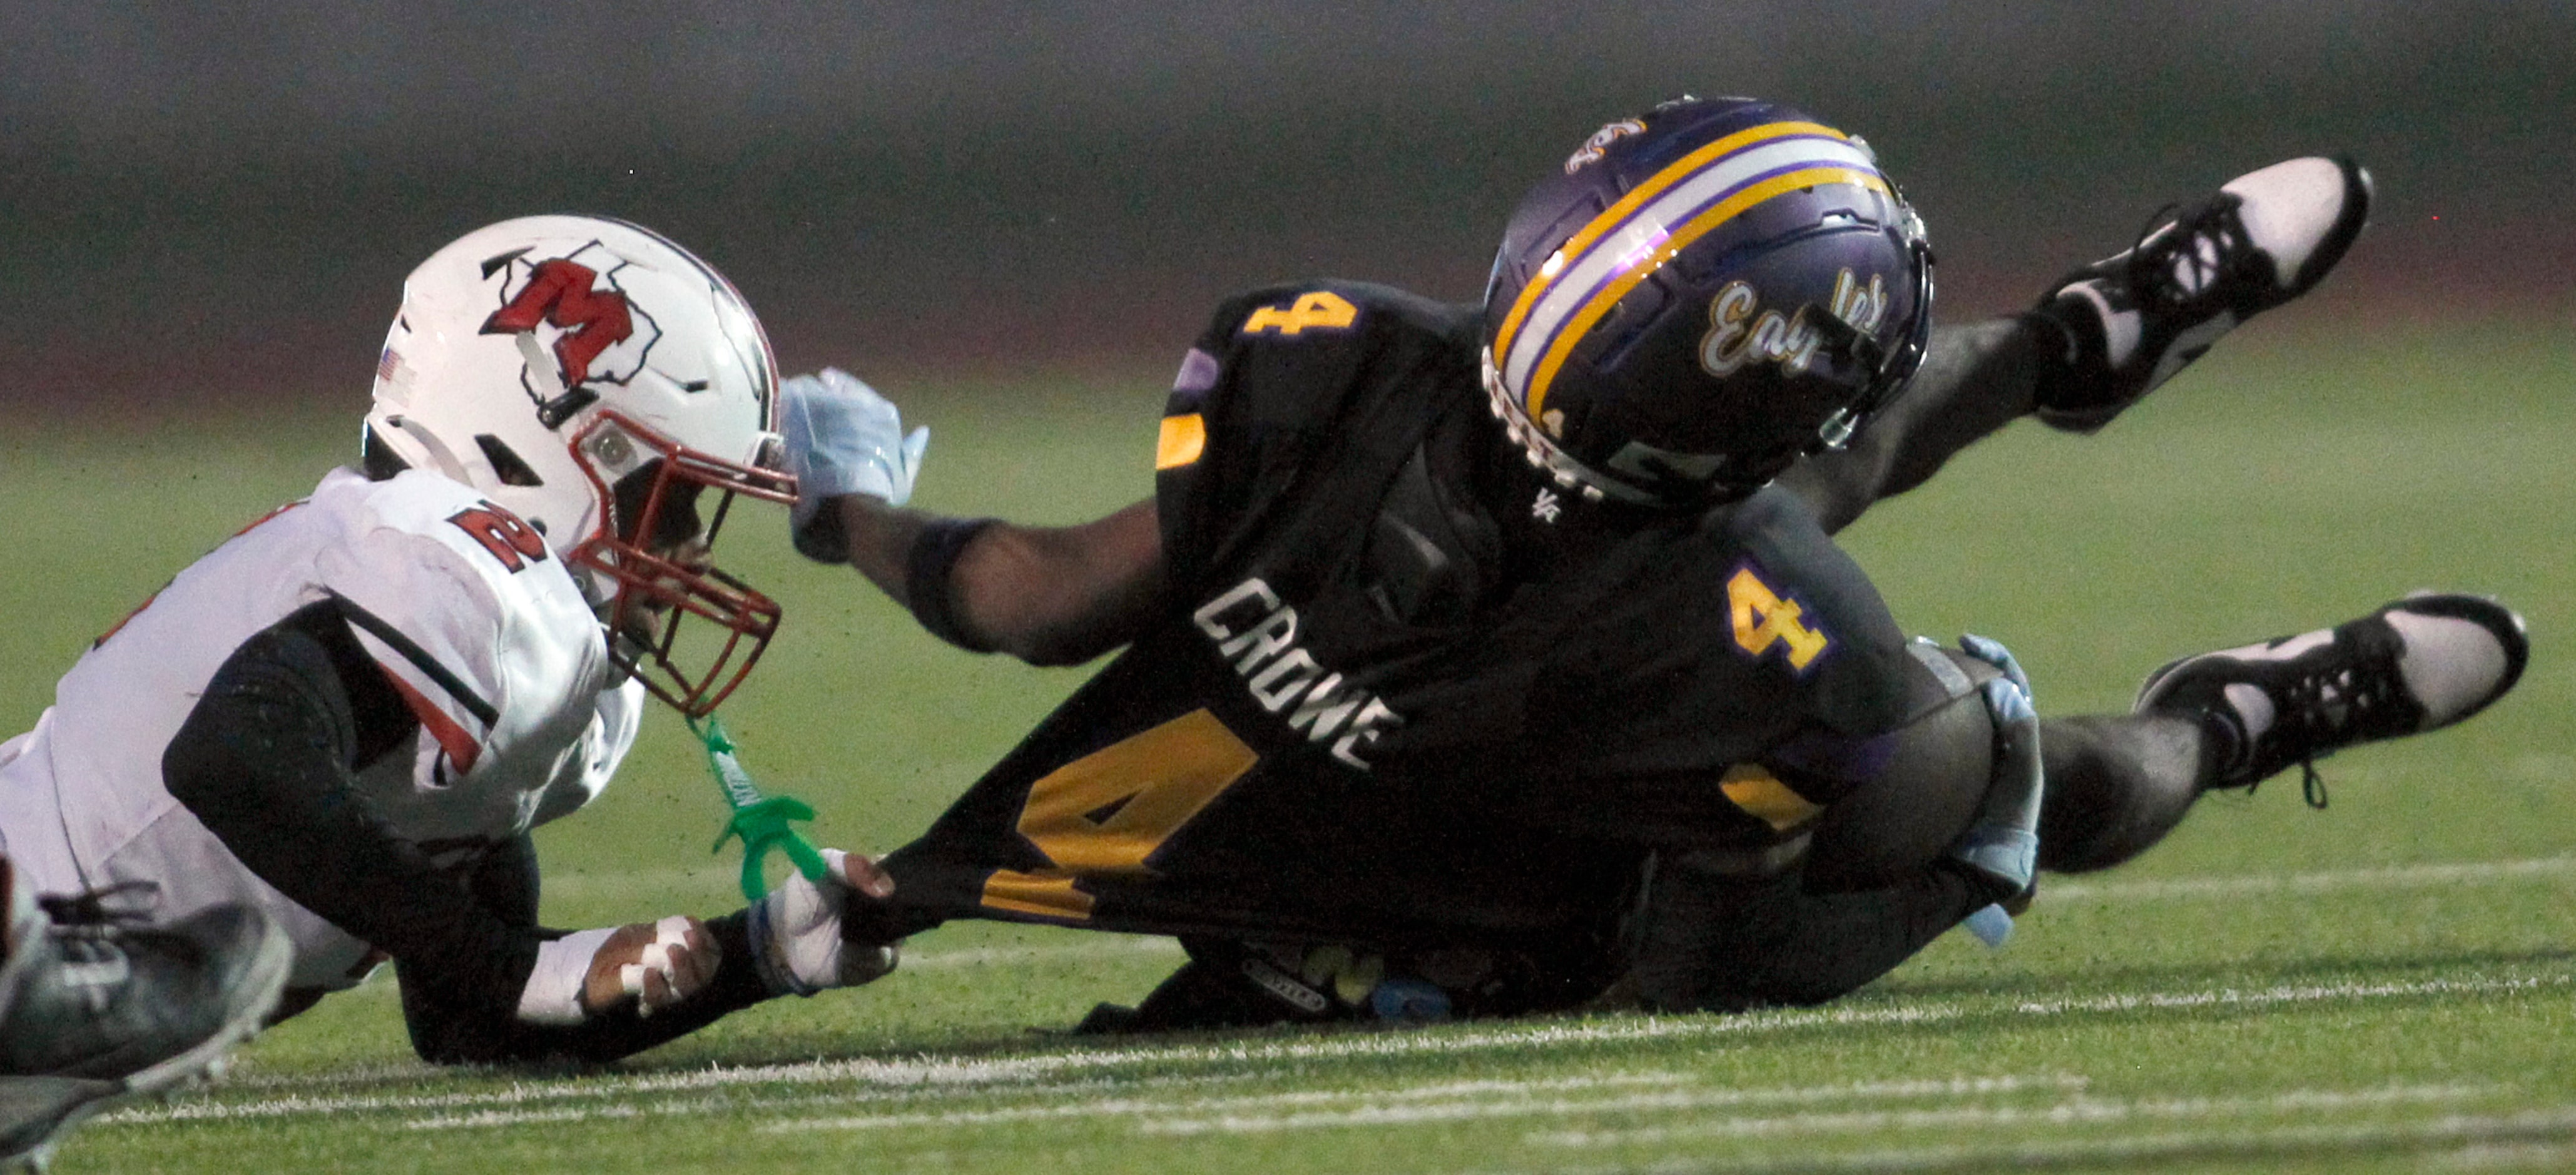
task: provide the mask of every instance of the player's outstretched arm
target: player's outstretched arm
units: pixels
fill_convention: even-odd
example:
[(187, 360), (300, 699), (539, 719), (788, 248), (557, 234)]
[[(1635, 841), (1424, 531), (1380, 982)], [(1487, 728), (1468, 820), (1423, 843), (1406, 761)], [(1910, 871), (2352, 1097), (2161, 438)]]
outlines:
[(302, 609), (243, 644), (220, 668), (165, 753), (162, 770), (171, 793), (261, 879), (338, 927), (393, 956), (401, 970), (417, 1048), (431, 1061), (488, 1063), (562, 1058), (606, 1060), (661, 1042), (740, 1007), (793, 989), (770, 976), (752, 911), (709, 922), (687, 917), (568, 934), (537, 927), (534, 858), (524, 843), (495, 846), (462, 882), (387, 828), (352, 785), (357, 767), (410, 746), (418, 726), (327, 601)]
[(1155, 614), (1165, 584), (1159, 524), (1151, 499), (1086, 524), (1041, 528), (991, 519), (956, 519), (905, 508), (927, 441), (926, 429), (904, 435), (896, 408), (855, 377), (829, 369), (817, 375), (793, 377), (782, 386), (782, 421), (790, 466), (801, 480), (794, 535), (798, 550), (825, 562), (847, 562), (942, 638), (975, 651), (1000, 651), (1041, 666), (1078, 664), (1136, 638)]
[(956, 520), (893, 508), (856, 495), (838, 501), (854, 564), (935, 634), (974, 651), (998, 651), (1037, 665), (1077, 665), (1135, 639), (1155, 615), (1165, 587), (1157, 506), (1149, 499), (1092, 522), (1067, 527), (1035, 527), (995, 520)]
[[(823, 989), (864, 983), (893, 970), (895, 945), (844, 934), (844, 916), (857, 903), (890, 895), (893, 882), (867, 857), (826, 849), (834, 878), (818, 885), (794, 874), (758, 906), (699, 924), (718, 960), (703, 985), (684, 998), (643, 1015), (643, 1004), (624, 1002), (570, 1024), (532, 1024), (508, 1010), (457, 1000), (452, 986), (437, 982), (433, 961), (399, 961), (406, 1022), (418, 1055), (435, 1063), (500, 1064), (569, 1060), (592, 1063), (613, 1061), (676, 1039), (742, 1007), (784, 994), (812, 995)], [(538, 889), (533, 847), (523, 838), (487, 854), (464, 880), (477, 901), (511, 924), (535, 929)], [(590, 972), (611, 994), (621, 985), (615, 958), (603, 958)]]

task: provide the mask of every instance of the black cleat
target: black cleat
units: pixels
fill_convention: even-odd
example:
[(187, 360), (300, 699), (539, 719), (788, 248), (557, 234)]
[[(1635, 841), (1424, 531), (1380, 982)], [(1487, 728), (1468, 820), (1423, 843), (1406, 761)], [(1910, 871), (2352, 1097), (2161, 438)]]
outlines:
[(2525, 667), (2529, 647), (2521, 617), (2489, 598), (2467, 595), (2418, 593), (2336, 627), (2179, 659), (2151, 673), (2141, 688), (2135, 711), (2198, 718), (2220, 743), (2208, 787), (2249, 787), (2294, 764), (2305, 765), (2308, 803), (2323, 808), (2325, 797), (2312, 763), (2346, 746), (2433, 730), (2463, 720), (2510, 691)]
[(2065, 327), (2069, 349), (2066, 366), (2043, 379), (2037, 398), (2039, 419), (2062, 430), (2089, 432), (2099, 428), (2209, 349), (2220, 336), (2258, 312), (2283, 304), (2313, 288), (2342, 257), (2366, 224), (2372, 193), (2371, 176), (2348, 156), (2295, 158), (2237, 177), (2203, 202), (2158, 213), (2131, 249), (2071, 273), (2040, 299), (2038, 310)]
[(24, 911), (14, 919), (5, 964), (0, 964), (0, 1166), (41, 1167), (64, 1131), (124, 1098), (163, 1091), (211, 1071), (230, 1049), (255, 1033), (276, 1005), (291, 969), (293, 950), (285, 932), (255, 907), (217, 906), (167, 926), (139, 926), (135, 915), (101, 907), (113, 889), (74, 897), (37, 898), (46, 913)]

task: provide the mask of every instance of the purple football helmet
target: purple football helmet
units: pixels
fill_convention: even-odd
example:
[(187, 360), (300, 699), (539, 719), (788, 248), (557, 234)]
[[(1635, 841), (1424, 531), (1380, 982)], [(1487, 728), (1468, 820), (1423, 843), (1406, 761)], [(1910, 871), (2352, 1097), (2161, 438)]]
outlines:
[(1920, 363), (1930, 324), (1932, 258), (1920, 223), (1863, 141), (1787, 107), (1754, 99), (1679, 99), (1603, 127), (1523, 199), (1511, 220), (1487, 286), (1484, 381), (1494, 410), (1528, 454), (1560, 484), (1593, 498), (1686, 508), (1741, 498), (1766, 484), (1801, 454), (1840, 445), (1904, 386)]

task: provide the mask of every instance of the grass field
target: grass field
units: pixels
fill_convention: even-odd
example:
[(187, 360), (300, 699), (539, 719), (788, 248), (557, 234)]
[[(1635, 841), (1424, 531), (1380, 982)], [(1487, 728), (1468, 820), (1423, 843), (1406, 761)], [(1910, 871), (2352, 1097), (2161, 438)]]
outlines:
[[(2033, 671), (2044, 713), (2124, 708), (2140, 674), (2172, 655), (2342, 620), (2417, 586), (2492, 591), (2528, 616), (2537, 653), (2519, 693), (2464, 728), (2331, 761), (2332, 808), (2305, 811), (2294, 781), (2209, 800), (2170, 842), (2124, 870), (2045, 884), (2039, 905), (2001, 952), (1952, 934), (1880, 983), (1829, 1008), (1728, 1017), (1550, 1019), (1397, 1032), (1253, 1033), (1104, 1046), (1055, 1034), (1098, 1000), (1133, 1000), (1179, 958), (1165, 942), (1058, 931), (958, 924), (915, 940), (900, 973), (869, 988), (759, 1007), (607, 1074), (437, 1072), (411, 1060), (389, 985), (380, 980), (266, 1034), (211, 1091), (121, 1111), (71, 1139), (59, 1170), (718, 1171), (1737, 1171), (2042, 1167), (2317, 1171), (2576, 1167), (2576, 671), (2560, 634), (2574, 631), (2576, 354), (2561, 331), (2485, 329), (2284, 341), (2253, 330), (2098, 439), (2075, 440), (2025, 425), (1965, 456), (1930, 489), (1886, 506), (1848, 537), (1909, 629), (1946, 638), (1968, 629), (2003, 638)], [(819, 807), (818, 839), (881, 851), (906, 839), (1077, 680), (945, 650), (845, 574), (800, 563), (758, 528), (732, 534), (727, 559), (788, 604), (788, 632), (727, 714), (755, 773)], [(32, 724), (60, 667), (177, 567), (277, 501), (299, 495), (353, 440), (357, 401), (324, 419), (229, 420), (174, 430), (33, 419), (0, 434), (9, 570), (0, 577), (0, 730)], [(920, 500), (933, 508), (1070, 522), (1143, 494), (1158, 379), (1109, 386), (891, 389), (937, 434)], [(543, 831), (549, 921), (575, 926), (729, 908), (734, 857), (707, 855), (721, 807), (675, 722), (657, 719), (616, 787), (590, 811)]]

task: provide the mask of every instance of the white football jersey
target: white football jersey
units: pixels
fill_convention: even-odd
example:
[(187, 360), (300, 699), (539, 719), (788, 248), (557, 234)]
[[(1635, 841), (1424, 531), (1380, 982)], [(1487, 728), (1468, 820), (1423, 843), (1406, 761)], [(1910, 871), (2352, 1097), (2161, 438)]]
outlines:
[(422, 725), (411, 753), (389, 755), (358, 776), (357, 786), (392, 831), (445, 864), (582, 807), (600, 791), (634, 740), (645, 693), (610, 663), (602, 627), (558, 557), (533, 530), (459, 483), (418, 470), (376, 483), (343, 468), (326, 475), (311, 497), (273, 512), (188, 568), (76, 662), (33, 731), (0, 745), (0, 835), (14, 864), (43, 891), (69, 891), (139, 879), (160, 887), (156, 918), (178, 917), (223, 901), (257, 902), (280, 921), (297, 945), (293, 986), (345, 987), (362, 978), (370, 948), (270, 888), (238, 861), (163, 785), (162, 753), (217, 670), (245, 640), (302, 607), (337, 594), (359, 642), (385, 670)]

